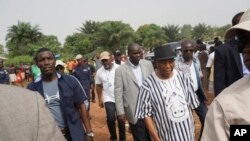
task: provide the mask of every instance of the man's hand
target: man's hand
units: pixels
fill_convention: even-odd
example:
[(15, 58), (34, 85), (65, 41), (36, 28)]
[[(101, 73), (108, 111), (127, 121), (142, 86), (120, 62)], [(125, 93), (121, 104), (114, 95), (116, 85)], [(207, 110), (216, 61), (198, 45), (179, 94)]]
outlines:
[(102, 108), (104, 107), (103, 101), (101, 100), (99, 100), (99, 107)]
[(93, 141), (93, 137), (92, 137), (85, 135), (85, 140), (88, 141)]

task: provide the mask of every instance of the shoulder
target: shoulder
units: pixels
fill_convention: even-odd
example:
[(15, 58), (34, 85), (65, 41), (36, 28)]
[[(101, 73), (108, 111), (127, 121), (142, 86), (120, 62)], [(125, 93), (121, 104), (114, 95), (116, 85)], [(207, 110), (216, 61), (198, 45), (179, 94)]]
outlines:
[(116, 72), (119, 71), (117, 72), (121, 71), (125, 71), (123, 70), (127, 69), (128, 65), (129, 66), (128, 62), (125, 63), (121, 65), (116, 68)]
[(158, 81), (156, 80), (154, 75), (156, 74), (152, 73), (143, 81), (143, 83), (142, 87), (145, 88), (149, 88), (150, 86), (151, 85), (157, 84), (154, 82)]
[(102, 72), (102, 70), (103, 66), (102, 66), (95, 72), (98, 73)]
[(223, 90), (215, 99), (220, 103), (224, 105), (232, 105), (232, 103), (240, 103), (244, 101), (245, 100), (250, 100), (250, 97), (248, 96), (250, 92), (249, 88), (250, 82), (250, 75), (247, 75), (234, 83), (228, 87)]
[[(8, 85), (4, 85), (0, 84), (0, 95), (4, 95), (4, 97), (14, 97), (14, 99), (16, 98), (20, 98), (24, 96), (25, 94), (28, 98), (29, 96), (29, 95), (38, 93), (33, 91), (32, 91), (28, 89), (23, 88), (16, 86)], [(2, 96), (1, 97), (2, 99)]]
[(140, 62), (142, 64), (153, 64), (149, 61), (144, 59), (141, 59)]

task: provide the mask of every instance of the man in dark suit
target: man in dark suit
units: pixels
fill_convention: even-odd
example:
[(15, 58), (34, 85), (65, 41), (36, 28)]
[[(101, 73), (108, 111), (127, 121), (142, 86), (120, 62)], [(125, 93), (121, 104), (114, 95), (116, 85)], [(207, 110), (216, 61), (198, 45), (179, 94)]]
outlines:
[[(215, 48), (215, 52), (214, 71), (214, 86), (215, 96), (217, 96), (222, 90), (230, 85), (239, 79), (243, 77), (243, 67), (238, 46), (237, 36), (234, 36), (226, 41), (225, 44)], [(239, 23), (240, 19), (244, 12), (240, 12), (233, 17), (232, 22), (233, 27), (234, 25)]]

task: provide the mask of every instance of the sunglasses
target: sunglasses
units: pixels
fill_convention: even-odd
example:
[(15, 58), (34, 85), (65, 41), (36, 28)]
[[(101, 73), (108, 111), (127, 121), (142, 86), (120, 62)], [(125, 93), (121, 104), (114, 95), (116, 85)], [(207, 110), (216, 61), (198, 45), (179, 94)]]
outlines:
[(191, 52), (191, 53), (195, 51), (194, 49), (184, 49), (183, 51), (184, 53)]

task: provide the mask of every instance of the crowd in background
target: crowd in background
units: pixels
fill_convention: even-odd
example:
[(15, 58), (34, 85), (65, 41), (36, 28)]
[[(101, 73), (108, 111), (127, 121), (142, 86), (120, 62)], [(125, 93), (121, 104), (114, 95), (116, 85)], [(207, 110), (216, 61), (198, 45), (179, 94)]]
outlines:
[[(181, 41), (181, 46), (177, 48), (173, 48), (167, 45), (162, 45), (154, 49), (154, 55), (153, 60), (145, 60), (144, 57), (147, 53), (143, 51), (143, 47), (135, 42), (127, 46), (127, 56), (123, 54), (118, 50), (111, 52), (105, 51), (95, 54), (90, 63), (87, 57), (81, 54), (77, 54), (75, 58), (71, 59), (66, 62), (56, 59), (52, 51), (47, 48), (41, 48), (36, 54), (34, 58), (34, 64), (19, 64), (18, 66), (12, 65), (4, 67), (3, 60), (0, 60), (0, 83), (5, 84), (18, 85), (25, 88), (24, 82), (29, 83), (27, 88), (33, 91), (38, 91), (44, 99), (58, 126), (67, 141), (74, 141), (83, 140), (92, 141), (94, 136), (90, 120), (89, 112), (91, 108), (90, 102), (96, 102), (96, 93), (98, 100), (98, 104), (100, 108), (105, 108), (106, 114), (106, 120), (110, 135), (110, 141), (126, 141), (125, 128), (125, 123), (128, 122), (132, 136), (135, 141), (166, 141), (170, 140), (181, 141), (195, 141), (194, 128), (193, 109), (199, 117), (201, 125), (199, 140), (222, 140), (229, 139), (229, 124), (250, 124), (249, 117), (249, 113), (245, 113), (242, 109), (245, 106), (250, 107), (247, 94), (249, 93), (249, 73), (250, 65), (249, 61), (250, 39), (250, 23), (249, 19), (250, 15), (250, 10), (236, 14), (232, 19), (232, 23), (233, 27), (228, 30), (225, 36), (225, 41), (222, 42), (218, 37), (214, 37), (214, 45), (208, 48), (206, 46), (200, 38), (195, 41), (189, 40)], [(207, 91), (215, 94), (216, 98), (208, 109)], [(116, 121), (118, 121), (119, 136), (116, 135)], [(230, 104), (230, 100), (235, 102)]]

